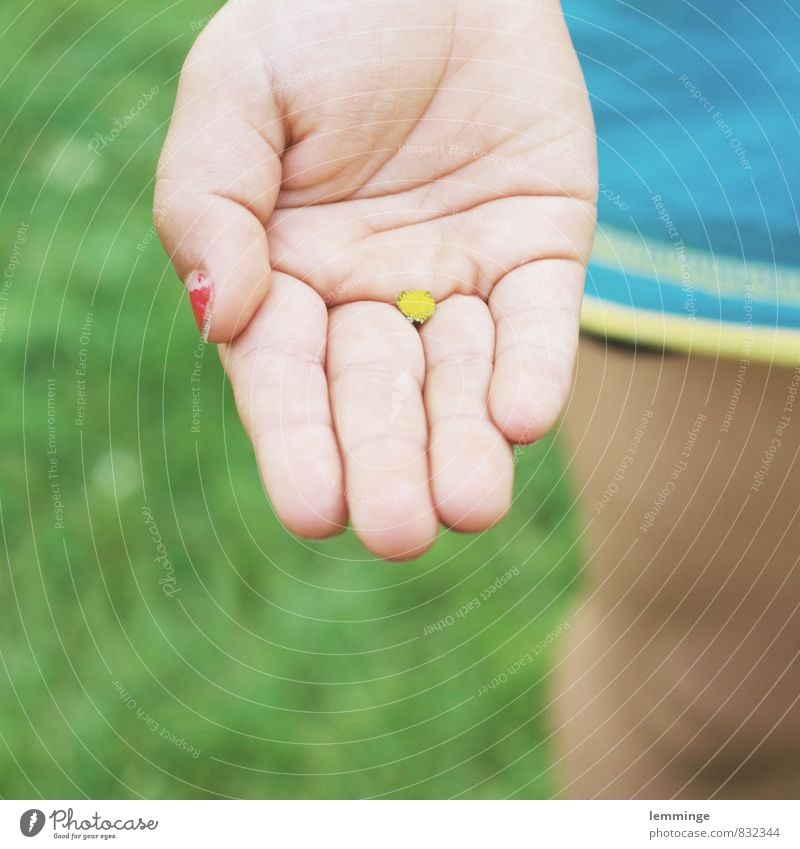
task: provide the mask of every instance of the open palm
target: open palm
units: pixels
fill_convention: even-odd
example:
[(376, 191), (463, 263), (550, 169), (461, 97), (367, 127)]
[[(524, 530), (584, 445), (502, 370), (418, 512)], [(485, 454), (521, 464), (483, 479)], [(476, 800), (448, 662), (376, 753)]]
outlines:
[[(293, 532), (310, 537), (328, 536), (350, 520), (367, 549), (390, 560), (417, 556), (433, 542), (440, 522), (462, 531), (479, 531), (498, 521), (510, 504), (513, 469), (510, 442), (527, 443), (541, 436), (557, 419), (571, 385), (583, 279), (594, 228), (595, 158), (592, 122), (582, 78), (557, 2), (543, 0), (514, 4), (492, 0), (369, 0), (362, 2), (240, 0), (226, 5), (198, 40), (187, 61), (158, 176), (155, 220), (178, 272), (194, 292), (204, 330), (220, 347), (244, 425), (253, 440), (267, 491), (280, 518)], [(438, 301), (434, 317), (418, 330), (393, 305), (399, 291), (425, 289)]]

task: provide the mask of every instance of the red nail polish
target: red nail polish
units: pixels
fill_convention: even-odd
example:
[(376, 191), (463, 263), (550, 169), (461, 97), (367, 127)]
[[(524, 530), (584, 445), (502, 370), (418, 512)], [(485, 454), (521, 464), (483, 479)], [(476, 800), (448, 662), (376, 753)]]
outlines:
[(201, 272), (192, 272), (187, 281), (187, 287), (191, 305), (197, 325), (204, 339), (206, 339), (210, 330), (211, 314), (211, 308), (213, 301), (213, 287), (207, 276)]

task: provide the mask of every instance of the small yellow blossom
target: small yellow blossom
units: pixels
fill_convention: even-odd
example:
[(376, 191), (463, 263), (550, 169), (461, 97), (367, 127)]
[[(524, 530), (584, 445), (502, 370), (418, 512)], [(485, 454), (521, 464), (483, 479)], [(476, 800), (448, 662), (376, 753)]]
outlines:
[(405, 290), (398, 295), (396, 301), (396, 305), (404, 316), (410, 321), (417, 324), (422, 324), (428, 320), (434, 313), (436, 305), (433, 297), (430, 292), (421, 290)]

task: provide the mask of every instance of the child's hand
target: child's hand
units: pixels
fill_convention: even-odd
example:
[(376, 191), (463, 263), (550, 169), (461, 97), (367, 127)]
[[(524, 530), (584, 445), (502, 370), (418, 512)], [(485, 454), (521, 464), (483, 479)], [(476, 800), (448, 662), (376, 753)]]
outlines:
[[(578, 65), (556, 0), (532, 0), (527, 4), (471, 0), (232, 0), (205, 30), (188, 57), (158, 175), (156, 217), (163, 242), (192, 293), (198, 321), (220, 348), (275, 511), (290, 530), (309, 538), (333, 534), (348, 517), (365, 545), (379, 556), (396, 559), (419, 555), (433, 542), (439, 521), (462, 531), (484, 530), (503, 515), (510, 503), (514, 461), (507, 441), (527, 443), (540, 437), (555, 422), (570, 389), (583, 281), (594, 229), (595, 156), (591, 114)], [(438, 303), (435, 316), (418, 331), (395, 307), (395, 297), (404, 289), (428, 289)]]

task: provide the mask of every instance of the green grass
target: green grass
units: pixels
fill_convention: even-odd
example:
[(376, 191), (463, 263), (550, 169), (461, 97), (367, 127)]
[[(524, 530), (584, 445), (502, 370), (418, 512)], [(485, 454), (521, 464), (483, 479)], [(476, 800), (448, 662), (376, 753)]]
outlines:
[[(512, 665), (562, 622), (579, 568), (571, 501), (552, 439), (524, 451), (519, 459), (515, 507), (501, 527), (475, 538), (444, 533), (432, 552), (417, 562), (394, 567), (369, 560), (351, 533), (313, 545), (288, 536), (272, 515), (214, 351), (202, 356), (201, 432), (193, 434), (191, 387), (197, 336), (184, 294), (150, 228), (152, 177), (183, 57), (213, 3), (85, 0), (57, 5), (6, 0), (1, 9), (3, 187), (0, 275), (10, 268), (0, 342), (3, 456), (0, 503), (3, 543), (0, 573), (0, 796), (6, 797), (450, 797), (545, 797), (552, 792), (545, 683), (553, 652), (543, 651), (503, 684), (480, 696), (479, 689)], [(106, 134), (155, 85), (159, 92), (137, 119), (99, 156), (88, 150), (94, 133)], [(160, 582), (168, 578), (143, 512), (148, 507), (174, 574), (176, 592), (169, 598)], [(466, 617), (455, 613), (510, 569), (519, 572)], [(55, 481), (63, 507), (63, 529), (52, 500)], [(454, 623), (425, 636), (427, 627), (451, 615)], [(85, 391), (85, 418), (78, 424), (80, 391)]]

